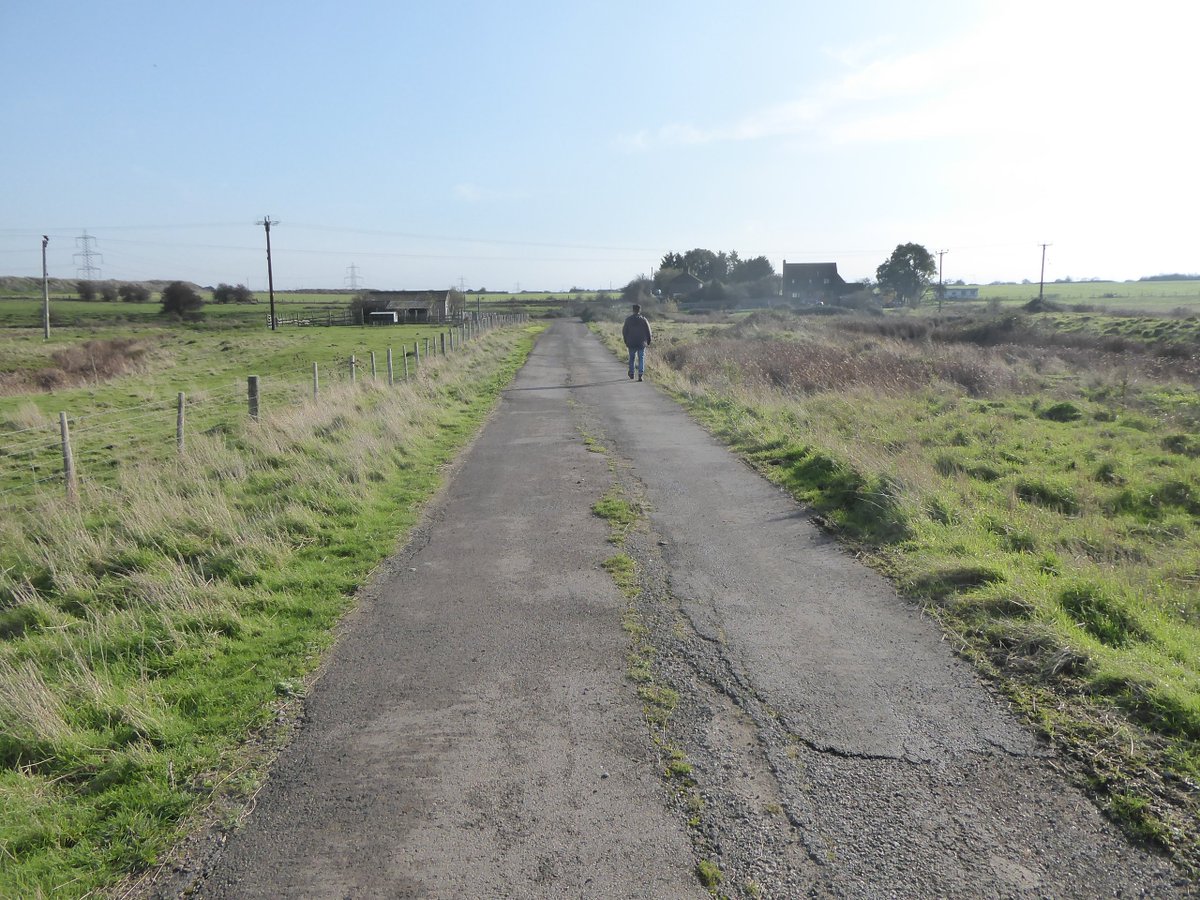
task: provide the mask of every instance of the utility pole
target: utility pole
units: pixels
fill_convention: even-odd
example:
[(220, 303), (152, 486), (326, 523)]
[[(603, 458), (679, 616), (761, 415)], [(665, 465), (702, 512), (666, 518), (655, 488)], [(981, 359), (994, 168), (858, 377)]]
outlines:
[(49, 315), (48, 274), (46, 256), (46, 252), (49, 239), (47, 235), (43, 235), (42, 240), (43, 286), (43, 307), (42, 312), (44, 336), (44, 341), (49, 339), (50, 320)]
[(263, 220), (258, 221), (256, 224), (262, 225), (265, 229), (266, 239), (266, 251), (268, 271), (268, 278), (270, 309), (270, 318), (271, 330), (277, 330), (277, 324), (275, 312), (275, 304), (273, 288), (273, 276), (272, 267), (270, 234), (272, 225), (277, 225), (279, 222), (271, 220), (269, 216), (264, 216)]
[(941, 314), (944, 297), (943, 266), (943, 257), (949, 250), (938, 250), (938, 272), (939, 276), (938, 291), (938, 310)]
[(1039, 303), (1042, 302), (1044, 295), (1044, 275), (1045, 263), (1046, 249), (1049, 244), (1045, 243), (1040, 244), (1042, 248), (1041, 271), (1039, 282)]

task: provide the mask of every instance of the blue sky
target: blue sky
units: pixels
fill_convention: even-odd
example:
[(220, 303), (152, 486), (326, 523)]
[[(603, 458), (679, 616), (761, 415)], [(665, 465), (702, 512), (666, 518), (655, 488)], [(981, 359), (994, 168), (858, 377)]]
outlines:
[(1046, 278), (1127, 278), (1200, 269), (1196, 38), (1200, 5), (1193, 2), (869, 2), (540, 2), (226, 2), (0, 2), (0, 112), (8, 127), (0, 148), (0, 274), (40, 275), (40, 235), (48, 233), (50, 274), (75, 278), (79, 235), (93, 235), (105, 279), (173, 278), (267, 286), (261, 217), (271, 215), (276, 287), (344, 287), (352, 265), (362, 285), (381, 288), (484, 287), (494, 290), (616, 287), (651, 270), (666, 251), (703, 247), (784, 261), (836, 261), (846, 278), (869, 277), (898, 243), (916, 241), (945, 254), (946, 279), (1037, 281), (1042, 242), (1048, 242)]

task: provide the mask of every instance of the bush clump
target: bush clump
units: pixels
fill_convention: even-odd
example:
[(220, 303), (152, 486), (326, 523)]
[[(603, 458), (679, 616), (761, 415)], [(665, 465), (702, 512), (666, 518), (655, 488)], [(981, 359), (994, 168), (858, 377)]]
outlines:
[(1071, 422), (1079, 420), (1083, 414), (1075, 404), (1065, 401), (1054, 404), (1038, 413), (1038, 417), (1044, 420), (1059, 422)]

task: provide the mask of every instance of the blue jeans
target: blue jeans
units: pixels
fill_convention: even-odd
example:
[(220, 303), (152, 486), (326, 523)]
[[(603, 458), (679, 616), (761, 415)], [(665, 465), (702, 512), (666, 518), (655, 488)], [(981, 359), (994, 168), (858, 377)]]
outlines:
[(634, 348), (629, 348), (629, 364), (628, 371), (631, 376), (635, 371), (635, 358), (637, 363), (636, 372), (639, 376), (644, 373), (645, 355), (646, 347)]

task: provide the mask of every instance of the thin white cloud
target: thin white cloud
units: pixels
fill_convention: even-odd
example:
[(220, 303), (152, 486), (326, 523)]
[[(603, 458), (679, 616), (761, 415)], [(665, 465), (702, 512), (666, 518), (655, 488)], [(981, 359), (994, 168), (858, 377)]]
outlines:
[(1095, 4), (1085, 11), (1075, 5), (1009, 3), (967, 30), (939, 44), (906, 50), (884, 37), (822, 51), (845, 70), (826, 81), (812, 85), (794, 101), (753, 110), (732, 122), (706, 124), (675, 122), (619, 139), (618, 144), (631, 150), (803, 136), (824, 145), (871, 144), (1037, 130), (1136, 109), (1139, 104), (1163, 105), (1154, 92), (1187, 82), (1184, 70), (1169, 74), (1163, 68), (1180, 69), (1188, 54), (1165, 48), (1197, 13), (1150, 1), (1136, 19)]

